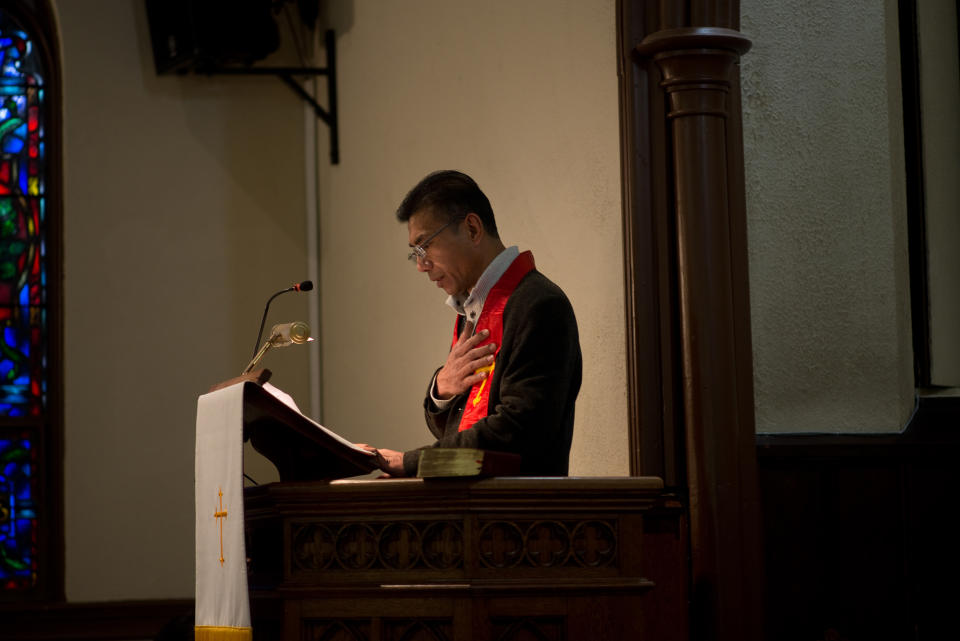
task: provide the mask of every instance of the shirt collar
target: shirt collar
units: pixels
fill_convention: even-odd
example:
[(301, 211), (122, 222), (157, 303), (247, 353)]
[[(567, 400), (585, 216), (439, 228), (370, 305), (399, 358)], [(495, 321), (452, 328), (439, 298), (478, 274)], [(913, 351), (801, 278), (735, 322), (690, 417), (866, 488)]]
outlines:
[(491, 289), (500, 279), (514, 261), (519, 255), (518, 246), (510, 246), (497, 255), (484, 271), (468, 296), (450, 295), (445, 302), (460, 315), (466, 316), (467, 320), (476, 323), (483, 308), (485, 300)]

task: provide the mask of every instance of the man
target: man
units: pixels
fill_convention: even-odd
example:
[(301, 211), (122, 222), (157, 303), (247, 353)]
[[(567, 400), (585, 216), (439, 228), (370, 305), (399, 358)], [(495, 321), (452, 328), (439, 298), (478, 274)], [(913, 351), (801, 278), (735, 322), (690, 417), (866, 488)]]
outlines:
[[(434, 373), (424, 401), (426, 424), (437, 440), (431, 447), (463, 447), (519, 453), (523, 475), (566, 476), (573, 428), (574, 406), (581, 382), (582, 363), (575, 314), (563, 291), (535, 269), (532, 253), (502, 245), (488, 199), (469, 176), (455, 171), (442, 171), (429, 174), (407, 194), (396, 214), (399, 221), (407, 222), (411, 262), (449, 295), (447, 302), (457, 313), (452, 346), (445, 364)], [(381, 468), (393, 476), (415, 476), (421, 450), (406, 452), (378, 449)]]

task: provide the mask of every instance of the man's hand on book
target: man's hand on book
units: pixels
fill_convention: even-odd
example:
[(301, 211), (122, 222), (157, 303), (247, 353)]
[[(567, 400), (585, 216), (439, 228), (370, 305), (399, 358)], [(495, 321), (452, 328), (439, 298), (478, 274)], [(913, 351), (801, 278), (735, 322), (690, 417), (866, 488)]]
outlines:
[(401, 477), (405, 476), (403, 466), (403, 452), (380, 448), (374, 448), (365, 444), (358, 444), (359, 447), (375, 453), (378, 467), (392, 477)]

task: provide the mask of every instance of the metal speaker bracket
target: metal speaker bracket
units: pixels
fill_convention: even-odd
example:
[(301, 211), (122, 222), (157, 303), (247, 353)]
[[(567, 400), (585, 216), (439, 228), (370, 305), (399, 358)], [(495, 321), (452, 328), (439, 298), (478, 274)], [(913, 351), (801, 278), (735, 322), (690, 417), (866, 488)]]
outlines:
[[(324, 40), (327, 67), (259, 67), (247, 66), (241, 67), (207, 66), (197, 69), (197, 73), (208, 75), (254, 76), (273, 75), (278, 77), (298, 95), (312, 106), (317, 117), (330, 128), (330, 156), (332, 164), (339, 164), (339, 133), (337, 104), (336, 53), (334, 30), (326, 30)], [(302, 75), (313, 76), (325, 76), (327, 80), (327, 96), (328, 108), (324, 109), (293, 77)]]

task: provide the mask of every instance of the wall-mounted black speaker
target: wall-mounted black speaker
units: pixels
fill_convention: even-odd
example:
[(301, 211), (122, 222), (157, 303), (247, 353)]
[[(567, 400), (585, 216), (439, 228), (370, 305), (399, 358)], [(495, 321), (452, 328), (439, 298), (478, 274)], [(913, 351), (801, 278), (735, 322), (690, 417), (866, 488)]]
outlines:
[(279, 47), (279, 31), (272, 10), (273, 0), (145, 0), (157, 74), (210, 70), (229, 65), (249, 65), (264, 58)]

